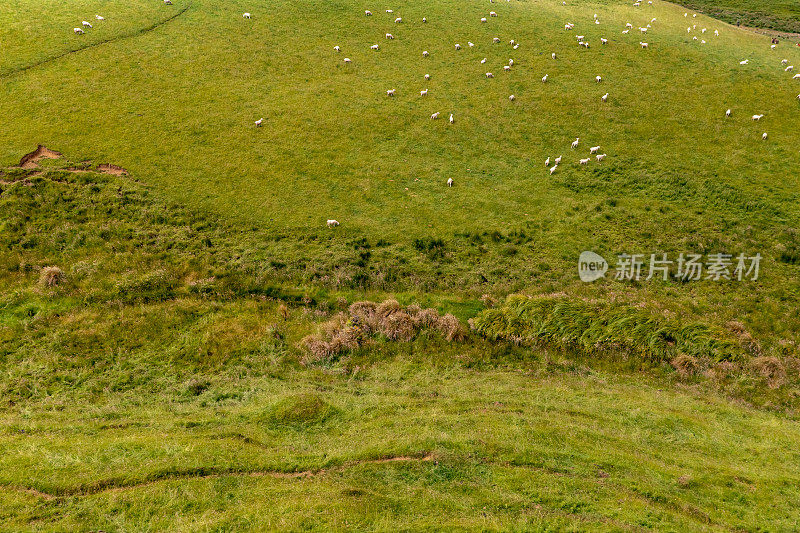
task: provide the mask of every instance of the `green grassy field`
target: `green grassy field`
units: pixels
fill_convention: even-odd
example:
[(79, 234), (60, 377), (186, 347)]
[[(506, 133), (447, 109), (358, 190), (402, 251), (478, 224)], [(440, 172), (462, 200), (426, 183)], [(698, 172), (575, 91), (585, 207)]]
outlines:
[(800, 33), (800, 6), (795, 2), (788, 0), (761, 0), (757, 1), (749, 0), (683, 0), (678, 3), (692, 9), (696, 9), (729, 23), (759, 28), (764, 28), (781, 32)]
[[(43, 6), (31, 0), (15, 0), (0, 13), (0, 491), (0, 530), (215, 531), (291, 529), (426, 530), (797, 530), (798, 526), (797, 414), (800, 383), (798, 132), (800, 84), (780, 61), (800, 66), (800, 49), (754, 34), (670, 3), (523, 1), (372, 4), (353, 1), (255, 4), (244, 0), (76, 1)], [(760, 253), (763, 257), (758, 281), (579, 281), (575, 264), (582, 250), (594, 250), (611, 261), (620, 253)], [(459, 335), (418, 327), (405, 338), (416, 304), (459, 319)], [(369, 326), (360, 321), (351, 303), (397, 299), (397, 309)], [(64, 155), (23, 170), (14, 166), (40, 143)], [(793, 18), (792, 5), (761, 5), (760, 9), (784, 21)], [(607, 158), (578, 165), (596, 144)], [(543, 161), (561, 155), (565, 160), (551, 176)], [(103, 171), (105, 162), (125, 168), (123, 176)], [(575, 34), (584, 34), (591, 48), (576, 47)], [(83, 19), (95, 27), (75, 35)], [(645, 38), (637, 30), (655, 18)]]

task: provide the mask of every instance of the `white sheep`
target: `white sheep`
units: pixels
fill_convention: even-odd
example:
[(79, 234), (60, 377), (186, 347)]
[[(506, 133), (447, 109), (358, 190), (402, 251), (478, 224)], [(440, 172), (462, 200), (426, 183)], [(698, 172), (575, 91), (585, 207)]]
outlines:
[(762, 134), (762, 140), (767, 140), (768, 136), (766, 132)]
[(588, 42), (581, 42), (580, 45), (583, 46), (588, 49), (590, 46)]
[(601, 162), (606, 156), (606, 154), (598, 154), (596, 157), (596, 161)]
[(599, 151), (600, 147), (601, 146), (593, 146), (595, 147), (590, 147), (590, 154), (594, 154)]
[(731, 109), (727, 109), (726, 114), (725, 112), (726, 116), (726, 117), (730, 117), (732, 112)]
[(474, 43), (473, 43), (469, 41), (468, 40), (468, 45), (469, 47), (473, 47), (475, 46)]
[(627, 34), (629, 33), (629, 29), (628, 31), (627, 29), (622, 32), (623, 34)]
[(774, 44), (772, 44), (771, 47), (772, 50), (775, 50), (776, 49), (776, 45)]
[(509, 96), (509, 100), (513, 102), (515, 99), (515, 94), (514, 96), (513, 94)]
[(487, 22), (487, 18), (483, 17), (480, 19), (481, 23), (485, 23)]
[(497, 13), (493, 11), (492, 11), (489, 13), (490, 17), (497, 17)]
[(582, 165), (586, 165), (590, 162), (590, 158), (585, 158), (587, 159), (580, 159), (580, 164)]
[(785, 65), (788, 64), (788, 60), (786, 59), (784, 59), (781, 61), (781, 65)]
[(554, 161), (554, 162), (556, 165), (560, 164), (561, 161), (563, 156), (558, 156)]
[(87, 21), (82, 21), (82, 25), (85, 27), (91, 28), (93, 27), (92, 24)]
[(555, 60), (556, 60), (556, 56), (557, 57), (555, 52), (551, 54), (552, 59)]
[(598, 75), (599, 76), (595, 76), (597, 77), (595, 78), (598, 83), (602, 82), (602, 77)]
[(753, 121), (760, 121), (761, 117), (762, 119), (764, 115), (762, 114), (758, 115), (757, 113), (757, 115), (753, 115), (752, 118)]
[(494, 43), (500, 43), (500, 39), (498, 37), (494, 37), (493, 40)]
[(342, 60), (346, 63), (350, 63), (351, 61), (351, 59), (346, 57)]
[(785, 68), (785, 72), (788, 72), (793, 71), (793, 65), (789, 65), (789, 66)]
[(741, 61), (738, 63), (741, 65), (747, 65), (749, 63), (749, 59), (746, 59)]
[(702, 35), (703, 34), (708, 30), (706, 28), (702, 28), (701, 31)]
[(377, 44), (375, 44), (370, 47), (373, 50), (377, 50), (379, 49), (379, 45)]
[(393, 10), (391, 9), (387, 9), (384, 11), (388, 14), (392, 14), (393, 12)]
[(576, 140), (572, 143), (571, 148), (574, 149), (578, 147), (580, 138), (576, 138)]
[(649, 28), (644, 27), (640, 27), (640, 32), (644, 34), (647, 33), (648, 29)]
[(605, 93), (602, 97), (601, 95), (601, 100), (604, 102), (606, 102), (608, 98), (609, 94), (610, 93)]
[(546, 84), (548, 77), (547, 73), (544, 77), (543, 75), (542, 82)]
[(647, 49), (649, 48), (649, 44), (646, 42), (640, 42), (641, 48), (643, 49)]
[(654, 16), (654, 18), (652, 18), (650, 22), (651, 24), (655, 22), (657, 20)]
[(510, 71), (511, 69), (511, 67), (507, 65), (505, 65), (504, 67), (503, 65), (503, 70), (506, 71)]
[(486, 78), (492, 78), (494, 77), (492, 73), (491, 72), (487, 72), (486, 74)]
[(456, 43), (455, 45), (455, 49), (458, 50), (462, 49), (461, 48), (460, 44)]
[(601, 38), (601, 44), (605, 45), (606, 43), (607, 45), (608, 40), (605, 38)]
[(576, 38), (577, 41), (583, 41), (585, 37), (586, 36), (581, 35), (577, 35)]
[(800, 79), (800, 74), (795, 74), (797, 75), (794, 75), (792, 79)]
[(425, 89), (420, 91), (420, 96), (426, 96), (428, 93), (428, 89)]
[(509, 59), (509, 66), (513, 66), (514, 64), (514, 63), (513, 59)]
[(427, 23), (427, 18), (425, 17), (423, 17), (422, 21), (423, 23)]
[(263, 117), (254, 122), (255, 126), (257, 127), (261, 127), (264, 119), (263, 120)]
[(96, 20), (101, 21), (105, 20), (103, 16), (99, 15), (95, 15), (96, 19)]
[(387, 95), (387, 96), (392, 97), (395, 95), (395, 89), (391, 89), (386, 91)]
[(429, 74), (425, 74), (424, 77), (424, 79), (427, 80), (425, 81), (430, 80), (430, 76)]
[(483, 58), (480, 62), (481, 64), (485, 64), (487, 60), (487, 58)]
[(450, 187), (452, 187), (454, 183), (454, 180), (452, 178), (448, 178), (447, 182), (447, 186)]
[(167, 5), (172, 5), (172, 1), (170, 0), (164, 0), (164, 4)]
[(75, 27), (77, 28), (74, 28), (74, 33), (77, 34), (83, 34), (85, 33), (83, 29), (79, 28)]
[(243, 13), (243, 18), (246, 19), (251, 19), (251, 14), (247, 12), (245, 13)]
[(439, 119), (438, 118), (440, 114), (439, 112), (436, 112), (432, 114), (430, 118), (433, 120)]
[(519, 48), (519, 44), (515, 44), (514, 46), (513, 44), (513, 49), (516, 50)]
[(633, 25), (632, 24), (628, 22), (627, 24), (626, 22), (626, 28), (633, 28)]
[(341, 225), (340, 224), (337, 220), (333, 219), (328, 219), (327, 221), (327, 225), (330, 229), (331, 228)]
[(454, 123), (454, 117), (452, 113), (449, 116), (449, 123), (452, 124)]
[(402, 18), (401, 17), (397, 17), (394, 22), (396, 23), (400, 23), (402, 22)]
[(365, 11), (365, 16), (371, 16), (372, 14), (372, 12), (368, 10)]
[(554, 174), (558, 166), (557, 164), (552, 167), (549, 169), (550, 175)]
[(386, 39), (394, 39), (393, 35), (389, 33), (386, 33), (385, 36)]
[(428, 51), (423, 51), (422, 53), (423, 57), (428, 57), (429, 55)]
[(335, 47), (334, 45), (334, 50), (337, 52), (341, 51), (340, 50), (340, 48), (337, 44)]
[(719, 36), (719, 32), (718, 30), (714, 30), (714, 34), (715, 36)]
[(550, 163), (550, 157), (548, 157), (545, 162), (545, 167), (549, 167)]

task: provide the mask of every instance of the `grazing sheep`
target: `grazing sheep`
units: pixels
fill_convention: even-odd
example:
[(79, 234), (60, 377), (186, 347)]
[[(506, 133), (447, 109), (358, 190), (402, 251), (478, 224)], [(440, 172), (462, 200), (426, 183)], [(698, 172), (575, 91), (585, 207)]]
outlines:
[(693, 14), (692, 17), (695, 18), (697, 17), (697, 14)]
[(628, 31), (627, 29), (622, 32), (623, 34), (627, 34), (629, 33), (629, 29)]
[(781, 65), (785, 65), (788, 64), (788, 60), (786, 59), (784, 59), (781, 61)]
[(393, 35), (389, 33), (386, 33), (385, 36), (386, 39), (394, 39)]
[(461, 48), (460, 44), (456, 43), (458, 44), (455, 44), (455, 48), (456, 50), (460, 50)]
[(647, 33), (648, 29), (649, 28), (644, 27), (640, 27), (640, 32), (644, 34)]
[(439, 112), (436, 112), (432, 114), (430, 118), (433, 120), (439, 119), (438, 118), (440, 114)]
[(792, 79), (800, 79), (800, 74), (795, 74), (797, 75), (794, 75)]
[(340, 50), (340, 48), (337, 44), (335, 47), (334, 45), (334, 50), (337, 52), (341, 51)]
[(513, 47), (514, 51), (515, 50), (519, 48), (519, 44), (515, 44)]
[(513, 102), (515, 99), (515, 94), (514, 96), (513, 94), (509, 96), (509, 100)]
[(512, 45), (512, 46), (515, 44), (515, 40), (513, 39), (511, 40), (510, 41), (510, 45)]
[(772, 46), (771, 44), (771, 49), (774, 50), (776, 49), (776, 45), (774, 43)]
[(599, 25), (600, 23), (600, 21), (598, 20), (596, 20), (594, 21), (596, 25)]
[(546, 84), (548, 77), (547, 73), (544, 77), (543, 75), (542, 82)]
[(103, 16), (97, 15), (95, 15), (96, 19), (96, 20), (101, 21), (105, 20)]
[(394, 22), (396, 23), (400, 23), (402, 22), (402, 18), (401, 17), (397, 17)]
[(762, 134), (762, 140), (767, 140), (768, 136), (766, 132)]
[(386, 90), (387, 96), (392, 97), (395, 95), (395, 90), (396, 89)]
[(649, 48), (649, 44), (646, 42), (640, 42), (641, 48), (643, 49), (647, 49)]
[(510, 71), (511, 69), (511, 67), (507, 65), (505, 66), (503, 66), (503, 70), (506, 71)]
[(491, 72), (487, 72), (486, 74), (486, 78), (492, 78), (494, 77), (492, 73)]
[(744, 60), (739, 62), (740, 65), (747, 65), (749, 62), (749, 60), (747, 59)]
[(588, 42), (580, 42), (582, 43), (578, 43), (582, 46), (583, 46), (588, 49), (590, 47)]
[(379, 49), (379, 45), (377, 44), (375, 44), (370, 47), (373, 50), (377, 50)]
[(469, 47), (473, 47), (475, 46), (474, 43), (473, 43), (469, 41), (468, 40), (468, 45)]
[(764, 115), (762, 114), (758, 115), (753, 115), (752, 118), (753, 121), (760, 121), (761, 117), (762, 119)]
[(545, 162), (545, 167), (549, 167), (550, 161), (550, 157), (548, 157)]
[(490, 17), (497, 17), (497, 13), (493, 11), (492, 11), (489, 13)]
[(483, 58), (480, 62), (481, 64), (485, 64), (487, 60), (487, 58)]
[(483, 17), (480, 19), (481, 23), (486, 23), (487, 21), (488, 20), (484, 17)]
[(595, 76), (597, 77), (595, 78), (598, 83), (602, 82), (602, 77), (598, 75), (599, 76)]
[(587, 159), (580, 159), (580, 161), (579, 161), (581, 165), (586, 165), (590, 162), (590, 158), (585, 158)]
[(449, 123), (452, 124), (454, 123), (454, 117), (452, 113), (449, 116)]
[(601, 162), (606, 156), (606, 154), (598, 154), (596, 157), (596, 161), (599, 162)]
[(594, 154), (599, 151), (600, 147), (601, 146), (596, 146), (594, 147), (590, 147), (590, 154)]
[(606, 102), (608, 98), (609, 94), (610, 93), (605, 93), (602, 97), (601, 95), (601, 100), (604, 102)]
[(731, 109), (727, 109), (726, 114), (725, 112), (726, 116), (726, 117), (730, 117), (732, 112)]
[(247, 13), (243, 13), (243, 18), (246, 19), (251, 19), (251, 14), (246, 12)]
[(513, 59), (509, 59), (509, 66), (513, 66), (514, 64), (514, 63)]
[(555, 60), (557, 56), (556, 57), (556, 53), (552, 53), (551, 56), (553, 60)]
[(430, 76), (429, 74), (425, 74), (424, 77), (424, 79), (427, 80), (425, 81), (430, 80)]
[(706, 41), (705, 40), (701, 40), (701, 44), (706, 44)]
[(562, 159), (563, 156), (558, 156), (554, 161), (555, 164), (558, 165), (561, 163)]
[(695, 40), (695, 41), (699, 39), (695, 36), (694, 38), (693, 36), (693, 40)]
[(420, 91), (420, 96), (426, 96), (428, 93), (428, 89), (425, 89)]
[(87, 21), (82, 21), (82, 25), (85, 27), (91, 28), (93, 27), (92, 24)]
[(387, 9), (384, 11), (388, 14), (392, 14), (393, 12), (393, 10), (391, 9)]
[(428, 57), (429, 55), (428, 51), (423, 51), (422, 53), (423, 57)]
[(574, 149), (579, 145), (579, 138), (575, 138), (577, 139), (571, 144), (571, 148)]
[(83, 29), (79, 28), (74, 28), (74, 33), (77, 34), (83, 34), (85, 33)]
[(632, 24), (628, 22), (627, 24), (626, 22), (626, 28), (633, 28), (633, 25)]
[(605, 38), (601, 38), (601, 44), (605, 45), (606, 43), (607, 45), (608, 40)]
[(261, 118), (254, 122), (254, 123), (256, 127), (261, 127), (264, 119), (262, 118)]
[(800, 93), (797, 97), (798, 100), (800, 100)]
[(708, 30), (706, 28), (702, 28), (701, 31), (702, 35), (703, 34)]
[(368, 10), (365, 11), (365, 16), (371, 16), (372, 14), (372, 12)]
[(791, 65), (785, 68), (785, 72), (789, 72), (793, 70), (793, 65)]
[(494, 43), (500, 43), (500, 39), (498, 37), (494, 37), (493, 40)]
[(423, 17), (422, 21), (423, 23), (427, 23), (427, 18), (425, 17)]
[(447, 182), (447, 186), (450, 187), (452, 187), (454, 182), (452, 178), (448, 178)]
[(687, 33), (691, 33), (692, 28), (691, 27), (687, 27)]
[(576, 36), (576, 40), (579, 41), (579, 42), (584, 40), (585, 36), (581, 35), (577, 35), (579, 36)]
[(327, 225), (330, 229), (331, 228), (341, 225), (340, 224), (337, 220), (333, 219), (329, 219), (328, 221), (327, 219)]
[(352, 59), (345, 57), (343, 61), (346, 63), (350, 63)]
[(557, 164), (552, 167), (549, 169), (550, 175), (554, 174), (558, 166)]
[(167, 5), (172, 5), (172, 1), (170, 0), (164, 0), (164, 4)]
[(717, 30), (715, 30), (714, 33), (715, 36), (719, 36), (719, 31)]

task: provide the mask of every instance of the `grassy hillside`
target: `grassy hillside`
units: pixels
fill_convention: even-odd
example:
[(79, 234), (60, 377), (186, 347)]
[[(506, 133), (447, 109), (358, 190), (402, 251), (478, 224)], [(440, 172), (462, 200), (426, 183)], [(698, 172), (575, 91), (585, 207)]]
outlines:
[[(800, 47), (771, 49), (769, 39), (659, 0), (637, 7), (621, 1), (404, 2), (386, 7), (353, 0), (257, 3), (242, 0), (76, 1), (43, 6), (32, 0), (16, 0), (0, 14), (0, 476), (0, 530), (518, 529), (523, 530), (798, 530), (796, 413), (800, 396), (800, 218), (799, 84), (780, 62), (800, 66)], [(616, 254), (762, 254), (758, 281), (612, 280)], [(593, 250), (613, 263), (605, 281), (580, 282), (575, 263), (583, 250)], [(41, 143), (62, 155), (19, 168), (20, 158)], [(383, 302), (384, 316), (362, 316), (363, 300)], [(607, 159), (578, 164), (597, 145)], [(560, 155), (565, 159), (552, 175), (543, 163)], [(83, 19), (95, 26), (75, 35)], [(575, 45), (582, 34), (591, 48)]]
[(698, 10), (729, 23), (760, 28), (765, 28), (782, 32), (800, 33), (800, 5), (790, 0), (696, 0), (682, 0), (676, 3)]

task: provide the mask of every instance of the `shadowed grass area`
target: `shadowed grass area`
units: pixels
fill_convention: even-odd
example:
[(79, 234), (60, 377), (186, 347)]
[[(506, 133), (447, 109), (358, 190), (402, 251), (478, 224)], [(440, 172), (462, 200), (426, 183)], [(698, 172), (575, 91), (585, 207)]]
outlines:
[(678, 0), (677, 3), (704, 13), (729, 23), (758, 28), (764, 28), (782, 32), (800, 33), (800, 5), (796, 2), (788, 0)]

